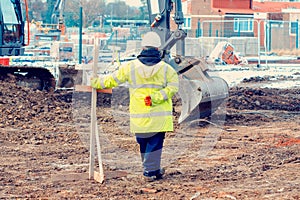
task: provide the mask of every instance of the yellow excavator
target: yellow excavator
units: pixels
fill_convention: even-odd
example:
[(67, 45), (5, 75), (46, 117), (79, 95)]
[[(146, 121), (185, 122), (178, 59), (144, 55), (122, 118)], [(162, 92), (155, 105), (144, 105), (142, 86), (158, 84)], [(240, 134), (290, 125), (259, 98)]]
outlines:
[[(189, 119), (191, 120), (199, 118), (204, 118), (210, 116), (228, 96), (228, 85), (223, 79), (217, 76), (212, 77), (208, 73), (212, 64), (206, 61), (205, 58), (198, 58), (185, 56), (185, 38), (187, 37), (187, 33), (181, 28), (184, 23), (184, 18), (181, 0), (147, 0), (150, 24), (151, 24), (151, 30), (157, 32), (161, 38), (162, 42), (160, 49), (163, 52), (162, 55), (165, 61), (172, 65), (179, 75), (179, 94), (182, 101), (182, 107), (181, 114), (179, 118), (179, 123)], [(173, 18), (177, 28), (172, 31), (171, 28), (171, 14), (175, 14)], [(172, 56), (170, 52), (171, 48), (176, 45), (176, 55)]]

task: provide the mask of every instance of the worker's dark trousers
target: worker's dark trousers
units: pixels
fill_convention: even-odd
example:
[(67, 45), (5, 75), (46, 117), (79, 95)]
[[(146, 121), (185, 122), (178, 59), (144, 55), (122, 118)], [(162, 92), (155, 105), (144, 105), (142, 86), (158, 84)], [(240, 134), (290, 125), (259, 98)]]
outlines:
[(157, 133), (137, 133), (136, 136), (137, 143), (138, 143), (140, 147), (140, 151), (143, 164), (144, 171), (143, 175), (146, 176), (153, 176), (158, 175), (160, 171), (161, 157), (164, 139), (165, 137), (165, 132), (161, 132)]

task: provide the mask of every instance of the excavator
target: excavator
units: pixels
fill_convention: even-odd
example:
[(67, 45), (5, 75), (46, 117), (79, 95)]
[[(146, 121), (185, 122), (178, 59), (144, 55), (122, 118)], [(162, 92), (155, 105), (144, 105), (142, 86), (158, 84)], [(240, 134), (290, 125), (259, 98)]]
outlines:
[(51, 19), (50, 23), (45, 23), (35, 22), (38, 31), (35, 35), (35, 43), (38, 45), (44, 41), (42, 40), (49, 41), (57, 41), (62, 40), (65, 35), (66, 29), (64, 21), (64, 16), (63, 16), (65, 5), (65, 0), (56, 0), (55, 4), (53, 5), (52, 6), (53, 2), (47, 2), (48, 7), (53, 7), (51, 14)]
[[(26, 0), (13, 0), (15, 1), (7, 0), (0, 0), (0, 21), (1, 19), (0, 28), (0, 56), (1, 63), (0, 68), (1, 76), (4, 77), (10, 74), (15, 76), (19, 84), (37, 88), (40, 89), (45, 86), (50, 87), (55, 84), (51, 74), (47, 69), (37, 67), (19, 66), (11, 66), (9, 56), (20, 56), (24, 55), (26, 43), (25, 25), (28, 18), (28, 5)], [(29, 38), (27, 35), (27, 44), (29, 44)], [(29, 32), (29, 22), (27, 21), (28, 26), (27, 29)]]
[[(149, 15), (149, 21), (151, 25), (151, 30), (155, 32), (160, 36), (162, 43), (160, 49), (163, 53), (162, 54), (163, 59), (175, 69), (179, 75), (179, 92), (182, 102), (182, 110), (178, 122), (181, 123), (185, 121), (208, 117), (217, 110), (219, 106), (228, 96), (228, 86), (224, 79), (217, 76), (210, 76), (208, 72), (211, 68), (212, 63), (207, 62), (205, 58), (198, 58), (185, 56), (185, 38), (187, 37), (187, 33), (182, 28), (184, 22), (184, 18), (181, 0), (147, 0), (147, 3)], [(177, 27), (175, 30), (171, 30), (171, 16), (172, 16)], [(176, 54), (171, 56), (171, 50), (176, 44)]]
[[(25, 48), (29, 43), (30, 39), (29, 26), (28, 5), (27, 0), (0, 0), (0, 70), (1, 77), (6, 77), (12, 75), (14, 76), (18, 84), (40, 90), (52, 91), (59, 87), (72, 86), (72, 78), (69, 76), (74, 76), (74, 70), (69, 68), (73, 67), (54, 65), (38, 64), (32, 59), (28, 58), (29, 62), (25, 64), (21, 62), (11, 62), (12, 58), (17, 56), (16, 61), (20, 56), (24, 56)], [(53, 10), (52, 21), (57, 24), (58, 29), (60, 28), (64, 29), (62, 17), (62, 13), (57, 10), (64, 8), (64, 0), (58, 0)], [(26, 30), (26, 23), (27, 25), (27, 33)]]

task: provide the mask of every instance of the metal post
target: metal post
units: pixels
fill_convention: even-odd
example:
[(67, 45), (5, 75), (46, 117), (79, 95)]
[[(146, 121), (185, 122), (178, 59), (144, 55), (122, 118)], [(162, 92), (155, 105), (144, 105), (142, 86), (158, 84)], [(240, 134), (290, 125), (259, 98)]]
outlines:
[(258, 29), (258, 37), (257, 35), (258, 39), (258, 62), (257, 67), (260, 67), (261, 63), (260, 54), (260, 30), (261, 32), (260, 27), (260, 23), (263, 21), (257, 21)]
[(118, 32), (119, 31), (115, 30), (116, 41), (115, 44), (117, 47), (118, 43)]
[(296, 49), (300, 48), (299, 47), (299, 22), (297, 18), (296, 25), (296, 31), (295, 29), (296, 35), (295, 37), (296, 41), (295, 40), (296, 43)]
[(268, 29), (269, 23), (268, 19), (264, 24), (264, 28), (265, 34), (264, 32), (265, 38), (264, 42), (265, 52), (268, 50), (269, 36), (268, 37), (269, 33), (269, 29), (268, 31), (269, 27)]
[(271, 21), (267, 20), (265, 26), (266, 26), (265, 31), (266, 32), (265, 35), (266, 35), (265, 38), (266, 36), (265, 45), (265, 55), (266, 59), (265, 62), (266, 66), (268, 65), (267, 52), (268, 50), (269, 52), (270, 40), (270, 29), (269, 31), (270, 22)]
[(239, 19), (238, 24), (238, 37), (242, 36), (241, 35), (240, 24), (241, 26), (240, 22), (241, 23)]
[(196, 36), (197, 38), (201, 36), (200, 33), (200, 19), (198, 19), (197, 26), (197, 31)]
[(270, 29), (270, 41), (269, 46), (270, 44), (269, 51), (271, 51), (272, 47), (272, 22), (269, 23), (271, 23), (269, 29), (270, 27), (269, 31)]
[(80, 13), (79, 28), (79, 58), (78, 58), (79, 60), (79, 64), (83, 63), (82, 62), (82, 23), (83, 25), (82, 20), (83, 22), (82, 17), (82, 5), (80, 5)]

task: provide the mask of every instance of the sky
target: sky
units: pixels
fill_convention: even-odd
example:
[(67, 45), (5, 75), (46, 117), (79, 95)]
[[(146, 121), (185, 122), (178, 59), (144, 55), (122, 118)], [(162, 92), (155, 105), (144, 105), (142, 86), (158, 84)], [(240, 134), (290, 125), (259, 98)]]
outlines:
[[(136, 6), (137, 7), (141, 6), (141, 1), (139, 0), (122, 0), (120, 1), (125, 1), (127, 5), (132, 6)], [(106, 3), (113, 2), (115, 1), (113, 0), (106, 0)]]

